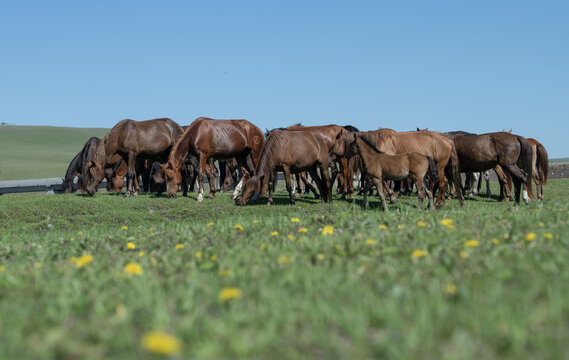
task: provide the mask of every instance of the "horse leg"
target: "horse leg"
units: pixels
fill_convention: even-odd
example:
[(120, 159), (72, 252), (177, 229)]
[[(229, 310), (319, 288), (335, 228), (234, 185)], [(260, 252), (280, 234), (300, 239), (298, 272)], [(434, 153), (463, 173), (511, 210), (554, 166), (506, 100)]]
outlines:
[[(391, 188), (387, 183), (388, 182), (384, 181), (381, 183), (383, 184), (382, 187), (378, 187), (378, 193), (383, 193), (387, 192), (390, 198), (390, 202), (391, 204), (395, 204), (397, 201), (396, 193)], [(383, 187), (383, 191), (382, 189)]]
[(424, 191), (429, 199), (429, 203), (428, 208), (431, 210), (435, 210), (435, 208), (432, 191), (429, 189), (429, 185), (426, 180), (425, 176), (423, 176), (423, 180), (417, 179), (415, 181), (419, 193), (418, 183), (419, 184), (420, 182), (423, 186)]
[(289, 194), (290, 202), (291, 206), (295, 206), (295, 201), (294, 199), (293, 192), (291, 184), (291, 178), (290, 169), (287, 165), (283, 165), (283, 171), (285, 180), (286, 188)]
[(314, 196), (318, 199), (319, 197), (323, 203), (326, 201), (325, 198), (326, 194), (324, 188), (323, 181), (322, 183), (321, 179), (316, 170), (316, 167), (314, 167), (309, 170), (309, 173), (311, 177), (316, 183), (318, 189), (320, 193), (318, 197)]
[(382, 203), (384, 210), (384, 211), (388, 211), (387, 203), (386, 200), (385, 193), (382, 189), (382, 184), (386, 184), (385, 183), (381, 178), (374, 178), (373, 180), (377, 188), (379, 189), (378, 194)]
[[(423, 181), (415, 174), (413, 172), (410, 177), (415, 181), (417, 189), (418, 201), (418, 209), (422, 209), (423, 201), (425, 197), (425, 190)], [(425, 176), (423, 173), (423, 178), (424, 180)]]
[(320, 166), (320, 171), (322, 175), (322, 182), (323, 194), (326, 194), (326, 200), (325, 198), (323, 202), (332, 203), (332, 187), (330, 183), (330, 175), (327, 168), (326, 169), (322, 166)]
[(204, 193), (203, 184), (203, 180), (205, 169), (207, 165), (207, 158), (203, 153), (201, 154), (200, 155), (200, 163), (198, 175), (198, 193), (197, 202), (203, 202), (203, 191)]
[(308, 180), (306, 174), (306, 172), (304, 172), (300, 174), (300, 177), (303, 183), (304, 183), (305, 189), (307, 189), (312, 192), (316, 199), (320, 198), (320, 195), (316, 189)]
[[(522, 180), (515, 176), (512, 176), (512, 179), (514, 184), (515, 200), (516, 204), (519, 204), (520, 202), (520, 194), (522, 186)], [(523, 201), (527, 203), (526, 199)]]
[[(135, 175), (135, 168), (136, 154), (132, 153), (128, 153), (127, 166), (127, 190), (125, 196), (126, 197), (130, 197), (132, 192), (133, 187), (133, 183)], [(136, 195), (138, 194), (134, 194), (132, 195)]]
[(489, 178), (490, 178), (489, 171), (484, 171), (483, 173), (485, 184), (486, 182), (486, 197), (490, 197), (491, 195), (490, 185)]
[[(438, 207), (443, 207), (445, 203), (445, 191), (447, 186), (449, 182), (445, 174), (445, 168), (446, 164), (443, 164), (443, 166), (439, 166), (439, 164), (437, 164), (437, 169), (439, 180), (438, 190), (436, 205)], [(457, 193), (460, 189), (456, 189)], [(433, 195), (435, 192), (435, 190), (433, 190)]]
[(268, 191), (268, 200), (267, 204), (270, 205), (273, 203), (273, 196), (274, 188), (276, 183), (277, 177), (277, 171), (274, 171), (270, 176), (267, 183)]
[(216, 180), (216, 176), (214, 170), (215, 168), (212, 169), (211, 165), (208, 165), (207, 173), (206, 174), (207, 176), (210, 189), (210, 192), (208, 196), (209, 199), (213, 199), (216, 192), (216, 184), (215, 186)]

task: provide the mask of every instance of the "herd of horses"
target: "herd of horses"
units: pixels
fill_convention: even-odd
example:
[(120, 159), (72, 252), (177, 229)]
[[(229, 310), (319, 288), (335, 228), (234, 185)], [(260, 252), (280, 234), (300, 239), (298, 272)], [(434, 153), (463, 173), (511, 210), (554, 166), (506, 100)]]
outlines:
[[(201, 117), (184, 127), (167, 118), (139, 121), (126, 119), (119, 122), (102, 138), (90, 138), (68, 166), (62, 187), (66, 194), (74, 191), (74, 178), (78, 177), (77, 188), (93, 197), (103, 180), (107, 180), (107, 191), (121, 192), (126, 183), (126, 197), (138, 194), (141, 190), (145, 192), (167, 193), (168, 197), (176, 197), (180, 190), (186, 196), (188, 191), (193, 191), (197, 178), (198, 190), (197, 202), (203, 202), (204, 177), (209, 178), (209, 198), (213, 198), (218, 188), (225, 190), (234, 187), (233, 198), (238, 205), (243, 205), (260, 194), (268, 194), (268, 204), (272, 203), (278, 172), (283, 172), (291, 205), (295, 204), (295, 187), (300, 191), (302, 180), (306, 192), (311, 191), (324, 202), (332, 202), (332, 187), (337, 182), (337, 192), (353, 199), (355, 179), (359, 178), (360, 190), (364, 195), (363, 205), (367, 206), (367, 195), (375, 185), (384, 209), (388, 210), (386, 194), (393, 204), (396, 200), (396, 191), (409, 192), (416, 187), (419, 209), (426, 197), (431, 210), (443, 206), (446, 198), (456, 197), (463, 204), (465, 190), (469, 188), (476, 193), (478, 185), (469, 179), (478, 179), (489, 170), (495, 170), (500, 184), (500, 200), (510, 200), (513, 183), (516, 204), (520, 202), (523, 187), (523, 200), (535, 199), (532, 188), (532, 181), (537, 185), (537, 200), (542, 200), (548, 173), (548, 157), (544, 146), (536, 140), (504, 131), (484, 134), (475, 134), (459, 131), (443, 133), (426, 130), (400, 132), (383, 128), (373, 131), (362, 132), (353, 126), (324, 125), (320, 126), (304, 126), (297, 124), (264, 132), (247, 120), (218, 120)], [(461, 172), (466, 174), (466, 186), (462, 185)], [(297, 187), (290, 178), (296, 176)], [(217, 159), (219, 170), (214, 166)]]

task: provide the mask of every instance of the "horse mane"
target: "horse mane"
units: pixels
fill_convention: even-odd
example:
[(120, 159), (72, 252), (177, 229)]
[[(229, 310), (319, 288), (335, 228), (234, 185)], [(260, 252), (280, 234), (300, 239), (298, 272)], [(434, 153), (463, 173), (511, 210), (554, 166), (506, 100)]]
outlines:
[(370, 146), (373, 150), (379, 154), (383, 154), (385, 152), (383, 152), (376, 147), (376, 146), (363, 136), (361, 135), (359, 135), (358, 138), (360, 138), (366, 145)]
[(346, 125), (342, 127), (347, 130), (349, 132), (359, 132), (360, 130), (354, 126), (350, 125)]
[(263, 175), (268, 176), (268, 172), (274, 167), (274, 149), (277, 148), (278, 142), (280, 142), (282, 138), (282, 132), (287, 130), (274, 130), (276, 131), (271, 131), (264, 144), (260, 155), (259, 162), (255, 170), (255, 176)]
[(378, 130), (374, 131), (362, 132), (357, 133), (360, 137), (364, 138), (369, 141), (375, 143), (379, 143), (377, 142), (381, 141), (385, 142), (385, 138), (382, 133)]
[(183, 155), (179, 153), (183, 151), (179, 149), (184, 147), (189, 143), (190, 137), (189, 133), (194, 129), (194, 125), (199, 121), (206, 120), (211, 120), (213, 119), (203, 117), (199, 117), (194, 120), (191, 124), (184, 129), (183, 133), (179, 136), (178, 140), (174, 143), (170, 151), (170, 154), (168, 158), (168, 162), (175, 160), (179, 162), (179, 163), (183, 163), (184, 159)]

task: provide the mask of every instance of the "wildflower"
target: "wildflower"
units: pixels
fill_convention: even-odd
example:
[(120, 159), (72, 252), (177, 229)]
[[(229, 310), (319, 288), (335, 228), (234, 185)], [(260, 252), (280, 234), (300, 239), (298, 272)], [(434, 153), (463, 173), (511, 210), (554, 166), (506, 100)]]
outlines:
[(127, 249), (130, 249), (131, 250), (136, 248), (135, 244), (131, 242), (128, 242), (127, 245)]
[(501, 243), (500, 242), (498, 238), (494, 238), (493, 237), (492, 242), (497, 245), (497, 244)]
[(298, 218), (291, 218), (291, 220), (290, 218), (291, 222), (295, 223), (300, 221), (300, 219)]
[(215, 255), (211, 255), (210, 258), (211, 261), (216, 261), (217, 260), (217, 256)]
[(398, 227), (397, 228), (400, 230), (404, 228), (405, 227), (401, 224), (400, 224), (396, 226)]
[(455, 229), (457, 228), (453, 225), (451, 224), (446, 226), (448, 230), (449, 229)]
[(446, 218), (442, 220), (441, 223), (443, 226), (447, 226), (452, 225), (453, 220), (451, 219)]
[(32, 265), (34, 265), (34, 268), (40, 268), (44, 265), (40, 262), (36, 262)]
[(376, 245), (376, 240), (371, 239), (367, 239), (366, 242), (366, 244), (372, 246)]
[(448, 283), (446, 286), (446, 292), (451, 295), (455, 295), (458, 291), (458, 289), (456, 285), (452, 283)]
[(94, 260), (93, 256), (89, 255), (83, 255), (77, 259), (75, 263), (78, 268), (80, 268), (85, 266)]
[(278, 234), (278, 232), (277, 231), (273, 231), (271, 234), (271, 236), (277, 236)]
[(76, 234), (79, 236), (83, 236), (83, 233), (84, 232), (80, 231)]
[(71, 241), (73, 242), (75, 240), (74, 237), (71, 237), (70, 240)]
[(181, 348), (181, 343), (179, 339), (173, 336), (163, 332), (149, 332), (144, 335), (141, 342), (143, 348), (148, 351), (156, 354), (165, 355), (170, 355), (179, 353)]
[(151, 227), (147, 230), (149, 230), (149, 232), (153, 232), (154, 231), (153, 227)]
[(427, 223), (423, 221), (418, 221), (417, 224), (417, 226), (422, 227), (426, 227), (427, 225)]
[(0, 265), (0, 272), (4, 272), (6, 269), (4, 265)]
[(214, 222), (211, 222), (211, 221), (207, 223), (207, 226), (213, 226), (214, 224)]
[(542, 222), (539, 222), (538, 225), (539, 227), (543, 227), (546, 225)]
[(145, 254), (145, 252), (144, 251), (140, 251), (138, 255), (139, 257), (143, 257)]
[(291, 259), (288, 257), (284, 255), (280, 255), (278, 259), (278, 263), (282, 265), (286, 265), (286, 264), (290, 263)]
[(530, 242), (534, 240), (536, 236), (535, 233), (528, 233), (527, 235), (526, 233), (525, 240), (529, 242)]
[(412, 258), (419, 258), (423, 257), (427, 255), (427, 251), (423, 250), (417, 249), (413, 251), (411, 255)]
[(141, 275), (143, 272), (142, 266), (136, 263), (131, 263), (133, 262), (126, 264), (123, 270), (126, 273), (129, 275)]
[(298, 229), (298, 232), (301, 233), (305, 233), (309, 230), (305, 227), (302, 227)]
[(202, 253), (201, 251), (197, 251), (195, 254), (195, 256), (197, 259), (201, 259), (202, 257)]
[(320, 253), (318, 253), (316, 257), (317, 257), (317, 259), (321, 261), (322, 260), (325, 258), (324, 254)]
[(286, 236), (288, 237), (287, 238), (292, 241), (295, 239), (295, 236), (291, 234), (290, 234)]
[(553, 238), (553, 234), (549, 233), (545, 233), (544, 236), (545, 239), (549, 239), (548, 240)]
[(77, 261), (76, 257), (72, 256), (70, 259), (71, 262), (76, 262)]
[(227, 269), (226, 269), (219, 271), (219, 275), (223, 277), (227, 277), (231, 276), (231, 271)]
[(261, 222), (259, 220), (255, 219), (251, 222), (253, 222), (255, 224)]
[(328, 226), (324, 226), (324, 228), (322, 230), (322, 234), (325, 235), (333, 235), (334, 228), (332, 227), (334, 226), (326, 225)]
[(468, 253), (466, 251), (462, 250), (459, 254), (461, 259), (466, 259), (468, 257)]
[(177, 244), (176, 246), (175, 244), (175, 249), (178, 250), (180, 250), (184, 248), (184, 244)]
[(379, 225), (379, 229), (384, 230), (385, 230), (389, 227), (386, 226), (388, 225), (383, 224)]
[(219, 294), (219, 300), (225, 302), (234, 299), (238, 299), (242, 297), (242, 292), (239, 288), (235, 287), (228, 287), (223, 289), (222, 289)]
[(242, 231), (243, 229), (244, 228), (240, 225), (238, 224), (233, 227), (236, 229)]
[(124, 225), (120, 228), (125, 231), (128, 230), (128, 226)]
[(465, 242), (465, 246), (468, 247), (477, 247), (479, 246), (479, 242), (476, 240), (469, 240)]
[(260, 249), (264, 251), (265, 249), (266, 251), (267, 246), (264, 244), (263, 243), (260, 247)]

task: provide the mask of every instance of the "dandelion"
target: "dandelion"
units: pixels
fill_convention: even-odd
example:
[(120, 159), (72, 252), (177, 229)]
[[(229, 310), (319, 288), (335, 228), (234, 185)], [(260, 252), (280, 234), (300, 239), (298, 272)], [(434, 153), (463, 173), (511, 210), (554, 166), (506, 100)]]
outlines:
[(219, 294), (219, 300), (225, 302), (226, 302), (233, 299), (238, 299), (242, 297), (242, 292), (239, 288), (235, 287), (229, 287), (222, 289)]
[(264, 244), (263, 243), (260, 247), (260, 248), (262, 251), (266, 250), (267, 246)]
[(290, 234), (286, 236), (288, 237), (287, 238), (292, 241), (295, 239), (295, 236), (291, 234)]
[(536, 236), (535, 233), (531, 233), (531, 232), (527, 234), (526, 233), (525, 240), (529, 242), (530, 242), (534, 240)]
[(448, 229), (452, 229), (450, 230), (455, 229), (457, 228), (453, 225), (451, 224), (446, 226), (447, 228)]
[(446, 292), (451, 295), (453, 295), (457, 294), (458, 290), (457, 286), (456, 285), (452, 283), (448, 283), (446, 286)]
[(553, 238), (553, 234), (549, 233), (545, 233), (544, 236), (544, 238), (549, 240)]
[(278, 232), (277, 231), (273, 231), (271, 234), (271, 236), (277, 236), (278, 234)]
[(142, 266), (136, 263), (131, 263), (133, 262), (126, 264), (123, 270), (124, 270), (125, 273), (129, 275), (141, 275), (143, 272)]
[(184, 244), (177, 244), (176, 246), (175, 244), (175, 249), (178, 250), (180, 250), (184, 248)]
[(128, 242), (127, 245), (127, 249), (128, 249), (132, 250), (136, 248), (135, 244), (132, 242)]
[(0, 272), (4, 272), (6, 269), (7, 268), (3, 265), (0, 265)]
[(427, 251), (423, 250), (417, 249), (413, 251), (411, 255), (412, 258), (421, 258), (427, 255)]
[(70, 240), (71, 241), (73, 242), (75, 240), (74, 237), (71, 237)]
[(542, 222), (539, 222), (538, 225), (539, 227), (543, 227), (546, 225)]
[(305, 233), (309, 230), (305, 227), (302, 227), (298, 229), (298, 232), (301, 233)]
[(219, 275), (223, 277), (227, 277), (231, 276), (231, 271), (227, 269), (226, 269), (219, 271)]
[(83, 233), (84, 232), (80, 231), (76, 234), (79, 236), (83, 236)]
[(145, 256), (145, 252), (144, 251), (140, 251), (138, 255), (140, 257), (141, 257)]
[(288, 257), (284, 255), (280, 255), (278, 259), (278, 263), (282, 265), (285, 265), (291, 262), (291, 258)]
[(181, 343), (179, 339), (173, 336), (163, 332), (149, 332), (144, 335), (141, 342), (142, 347), (146, 350), (152, 353), (163, 355), (167, 355), (178, 354), (181, 349)]
[(372, 239), (367, 239), (366, 242), (366, 244), (372, 246), (376, 245), (376, 240)]
[(83, 255), (77, 259), (75, 263), (78, 269), (85, 266), (91, 262), (93, 261), (94, 257), (91, 255)]
[(479, 242), (476, 240), (469, 240), (465, 242), (465, 246), (468, 247), (477, 247), (479, 246)]
[(417, 226), (422, 227), (426, 227), (427, 225), (428, 224), (424, 221), (418, 221), (417, 224)]
[(128, 226), (124, 225), (120, 228), (125, 231), (128, 230)]
[(210, 258), (211, 261), (216, 261), (217, 260), (217, 256), (215, 255), (211, 255)]
[(401, 224), (399, 224), (398, 226), (397, 224), (397, 229), (401, 230), (402, 229), (405, 227)]
[(316, 257), (317, 257), (317, 259), (321, 261), (322, 259), (323, 261), (325, 257), (324, 254), (320, 253), (318, 253)]
[(325, 235), (333, 235), (334, 227), (329, 225), (325, 226), (324, 227), (322, 230), (322, 234)]
[(243, 227), (239, 224), (235, 225), (234, 228), (238, 230), (243, 231)]
[(201, 259), (202, 257), (202, 253), (201, 251), (197, 251), (195, 254), (195, 256), (197, 259)]
[(386, 226), (388, 225), (383, 224), (379, 225), (379, 229), (384, 230), (385, 230), (389, 227)]
[(300, 221), (300, 219), (295, 217), (296, 218), (291, 218), (290, 220), (292, 221), (290, 222), (296, 223)]
[(500, 242), (498, 238), (494, 238), (493, 237), (492, 242), (497, 245), (501, 243)]
[(255, 224), (261, 222), (259, 220), (255, 219), (251, 222)]
[(446, 218), (442, 220), (441, 223), (443, 226), (447, 226), (452, 225), (453, 220), (451, 219)]
[(70, 261), (75, 263), (77, 261), (76, 257), (72, 256), (70, 259)]
[(208, 228), (209, 226), (213, 226), (214, 224), (214, 222), (211, 222), (211, 221), (207, 223)]
[(152, 228), (151, 226), (148, 230), (149, 232), (153, 232), (154, 230), (153, 226)]

